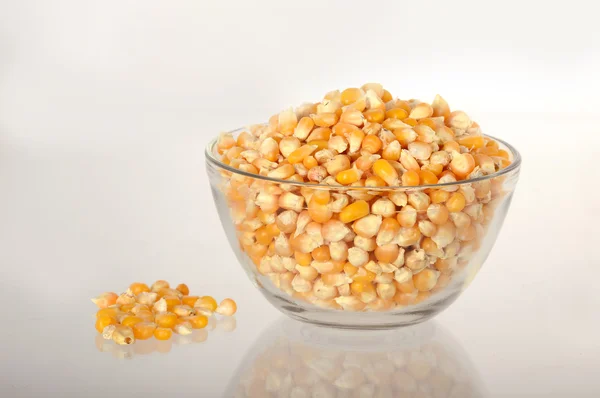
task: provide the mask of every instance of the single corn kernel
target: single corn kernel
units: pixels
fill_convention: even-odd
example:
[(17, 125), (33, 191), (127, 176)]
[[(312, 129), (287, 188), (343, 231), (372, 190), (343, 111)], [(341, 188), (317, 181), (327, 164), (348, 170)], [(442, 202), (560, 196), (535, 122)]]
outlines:
[(188, 321), (191, 325), (193, 329), (201, 329), (205, 328), (208, 324), (208, 317), (205, 315), (194, 315), (196, 316), (191, 316), (183, 318), (184, 319)]
[(195, 304), (194, 308), (204, 308), (214, 312), (218, 306), (216, 301), (213, 297), (209, 296), (204, 296), (200, 297)]
[(159, 280), (152, 284), (151, 289), (152, 292), (158, 292), (163, 289), (171, 287), (167, 281), (163, 280)]
[(379, 108), (373, 108), (367, 110), (363, 112), (363, 114), (366, 120), (371, 123), (382, 123), (385, 119), (385, 113), (383, 109)]
[(311, 200), (308, 205), (308, 214), (313, 221), (323, 224), (330, 220), (333, 216), (333, 212), (329, 206), (329, 205), (320, 204), (315, 201)]
[(174, 314), (180, 317), (187, 316), (195, 315), (196, 314), (196, 310), (190, 306), (186, 305), (176, 305), (172, 310)]
[(100, 333), (103, 333), (104, 328), (110, 325), (116, 325), (117, 321), (115, 317), (108, 315), (102, 315), (97, 317), (95, 325), (96, 330)]
[(382, 223), (382, 217), (377, 215), (368, 215), (356, 221), (353, 225), (353, 229), (356, 234), (363, 237), (368, 238), (374, 237), (377, 234)]
[(466, 147), (470, 150), (478, 149), (483, 148), (485, 144), (483, 136), (479, 135), (464, 135), (457, 138), (457, 141), (459, 145)]
[(446, 205), (447, 209), (451, 212), (458, 212), (462, 211), (465, 207), (466, 205), (466, 201), (464, 195), (459, 192), (455, 192), (450, 195), (450, 196), (446, 201)]
[(360, 180), (361, 176), (362, 173), (356, 168), (349, 168), (351, 169), (344, 170), (337, 173), (336, 177), (336, 181), (341, 184), (344, 185), (349, 185), (356, 182)]
[(130, 312), (136, 305), (135, 303), (128, 303), (130, 304), (125, 304), (121, 305), (119, 309), (123, 312), (126, 313)]
[(433, 115), (435, 117), (442, 117), (446, 118), (450, 116), (450, 109), (447, 102), (438, 94), (434, 99), (433, 103), (432, 101)]
[(169, 310), (169, 311), (176, 306), (181, 304), (181, 299), (178, 298), (180, 297), (166, 295), (168, 296), (166, 296), (163, 297), (167, 304), (167, 310)]
[(199, 298), (199, 296), (192, 296), (186, 295), (181, 299), (181, 303), (188, 306), (193, 307), (196, 302)]
[(340, 100), (343, 106), (344, 105), (349, 105), (354, 103), (364, 94), (362, 90), (358, 88), (349, 88), (342, 91), (340, 96)]
[(92, 302), (97, 305), (98, 308), (103, 309), (116, 304), (116, 302), (119, 296), (115, 293), (111, 292), (107, 292), (100, 295), (96, 297), (91, 299)]
[(449, 217), (449, 212), (447, 207), (441, 204), (431, 204), (427, 209), (427, 216), (434, 224), (439, 225), (446, 223)]
[(438, 180), (437, 176), (432, 172), (428, 170), (423, 170), (423, 169), (417, 174), (419, 174), (419, 178), (421, 186), (422, 185), (432, 185), (437, 184)]
[(420, 103), (415, 106), (411, 111), (409, 115), (410, 118), (413, 119), (417, 120), (419, 119), (431, 117), (433, 114), (433, 109), (429, 104), (425, 103)]
[(311, 253), (303, 253), (299, 251), (295, 251), (294, 256), (295, 259), (298, 264), (302, 266), (309, 266), (311, 263), (313, 259)]
[(378, 153), (381, 149), (383, 144), (382, 143), (381, 139), (375, 135), (367, 135), (362, 141), (362, 149), (368, 152), (373, 154)]
[(324, 262), (330, 260), (331, 258), (328, 246), (320, 246), (312, 251), (312, 258), (316, 261), (320, 262)]
[(425, 160), (429, 159), (432, 153), (432, 147), (428, 143), (422, 142), (416, 141), (418, 142), (412, 142), (408, 144), (408, 151), (415, 159), (420, 160)]
[(418, 186), (420, 183), (420, 178), (419, 173), (414, 170), (409, 170), (402, 174), (401, 181), (403, 186)]
[(458, 178), (463, 179), (467, 177), (474, 169), (476, 165), (474, 157), (468, 153), (461, 154), (457, 154), (453, 155), (453, 159), (450, 163), (450, 168), (452, 171)]
[(129, 289), (130, 295), (135, 296), (143, 292), (150, 292), (150, 288), (145, 284), (143, 283), (139, 283), (135, 282), (137, 283), (132, 283), (129, 287)]
[[(332, 132), (330, 128), (326, 127), (318, 127), (314, 129), (306, 140), (309, 143), (325, 141), (326, 143), (323, 148), (328, 148), (328, 140), (330, 139)], [(319, 146), (322, 144), (313, 144), (315, 145)], [(322, 147), (318, 149), (323, 149)]]
[(155, 323), (161, 328), (171, 328), (175, 325), (178, 318), (176, 314), (172, 313), (164, 313), (160, 314), (155, 315)]
[(153, 305), (152, 310), (156, 313), (162, 313), (167, 312), (168, 308), (168, 306), (166, 300), (163, 298), (162, 298), (159, 300)]
[(291, 164), (301, 163), (304, 159), (310, 155), (317, 149), (317, 145), (310, 145), (306, 144), (293, 151), (287, 158), (288, 162)]
[(383, 159), (379, 159), (373, 163), (372, 170), (373, 168), (373, 173), (381, 178), (385, 181), (388, 186), (394, 186), (398, 185), (398, 173), (390, 163), (388, 160)]
[(431, 203), (444, 203), (450, 196), (450, 192), (449, 192), (442, 190), (436, 190), (429, 193), (430, 199), (431, 199)]
[(173, 333), (171, 328), (161, 327), (157, 327), (154, 331), (154, 337), (158, 340), (168, 340), (171, 338), (172, 334)]
[(381, 246), (386, 245), (392, 242), (392, 241), (400, 230), (400, 226), (398, 222), (395, 218), (387, 218), (382, 221), (381, 226), (377, 234), (376, 243), (378, 247)]
[(400, 120), (404, 119), (408, 117), (408, 112), (405, 110), (401, 108), (395, 108), (388, 110), (385, 114), (386, 118), (394, 118)]
[(339, 220), (344, 223), (349, 223), (365, 216), (369, 214), (369, 204), (363, 200), (359, 200), (351, 204), (350, 204), (343, 209), (342, 210), (339, 215)]
[(440, 274), (439, 271), (427, 268), (413, 276), (413, 281), (415, 288), (421, 292), (426, 292), (431, 290), (435, 285)]
[(133, 325), (132, 329), (134, 336), (137, 340), (146, 340), (152, 337), (157, 326), (154, 322), (141, 322)]
[(324, 113), (314, 114), (310, 116), (313, 120), (316, 126), (323, 127), (330, 127), (336, 124), (339, 118), (337, 114), (333, 112), (326, 112)]
[(399, 211), (397, 215), (397, 219), (400, 225), (400, 226), (408, 228), (412, 227), (416, 224), (417, 220), (417, 212), (415, 208), (411, 205), (406, 205)]
[(180, 319), (178, 323), (173, 327), (173, 331), (178, 334), (181, 335), (188, 335), (192, 334), (193, 330), (191, 322), (187, 320)]
[(131, 328), (126, 326), (121, 325), (117, 325), (112, 335), (112, 339), (116, 344), (123, 345), (129, 345), (135, 342), (135, 337), (133, 332)]
[(219, 305), (216, 309), (215, 312), (221, 315), (228, 316), (230, 316), (234, 315), (237, 310), (237, 306), (234, 300), (229, 298), (225, 298)]
[(145, 320), (140, 317), (136, 316), (126, 316), (121, 322), (122, 325), (126, 326), (131, 327), (136, 324), (144, 321)]
[(140, 292), (136, 297), (136, 299), (138, 303), (150, 306), (154, 304), (157, 300), (159, 295), (155, 292)]
[(177, 291), (181, 292), (181, 294), (185, 296), (185, 295), (189, 295), (189, 289), (187, 285), (182, 283), (183, 284), (179, 284), (176, 288)]

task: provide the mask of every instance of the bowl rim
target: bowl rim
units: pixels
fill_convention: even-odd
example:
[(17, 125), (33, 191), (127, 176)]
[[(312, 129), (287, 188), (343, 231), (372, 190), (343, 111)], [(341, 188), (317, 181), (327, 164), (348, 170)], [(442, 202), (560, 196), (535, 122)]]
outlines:
[[(256, 174), (237, 169), (220, 161), (215, 155), (214, 148), (217, 142), (218, 137), (213, 138), (205, 147), (205, 155), (207, 161), (220, 168), (235, 174), (259, 180), (280, 184), (285, 184), (292, 186), (304, 187), (342, 191), (347, 190), (355, 191), (357, 190), (380, 191), (398, 190), (399, 191), (443, 188), (474, 183), (492, 179), (509, 174), (513, 171), (520, 169), (522, 159), (518, 150), (510, 144), (491, 135), (481, 134), (485, 137), (493, 139), (506, 147), (512, 155), (512, 162), (509, 166), (494, 173), (474, 178), (439, 184), (432, 184), (413, 186), (405, 186), (401, 185), (393, 186), (372, 187), (336, 185), (330, 185), (318, 183), (290, 181)], [(246, 128), (238, 128), (225, 133), (232, 134), (245, 130)]]

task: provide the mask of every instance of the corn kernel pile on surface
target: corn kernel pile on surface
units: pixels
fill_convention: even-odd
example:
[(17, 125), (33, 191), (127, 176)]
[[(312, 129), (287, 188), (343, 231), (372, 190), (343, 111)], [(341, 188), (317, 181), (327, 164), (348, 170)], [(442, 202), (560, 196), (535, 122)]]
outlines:
[[(260, 274), (268, 276), (274, 286), (292, 296), (322, 307), (347, 310), (387, 310), (421, 302), (442, 289), (467, 265), (470, 257), (478, 248), (497, 207), (503, 198), (502, 176), (461, 184), (465, 180), (493, 174), (511, 164), (509, 153), (494, 140), (483, 135), (479, 126), (464, 111), (451, 111), (447, 102), (439, 94), (431, 103), (396, 99), (379, 84), (369, 83), (361, 87), (329, 92), (321, 102), (304, 104), (272, 116), (267, 124), (251, 126), (237, 136), (226, 133), (219, 137), (216, 146), (220, 161), (234, 168), (260, 177), (254, 178), (222, 169), (223, 186), (240, 245)], [(258, 176), (289, 181), (281, 184)], [(452, 184), (423, 188), (425, 184)]]
[(194, 329), (203, 329), (208, 323), (208, 318), (214, 313), (226, 316), (232, 316), (237, 310), (237, 306), (234, 300), (226, 298), (219, 305), (212, 296), (192, 296), (186, 284), (179, 284), (174, 290), (165, 280), (158, 280), (150, 287), (143, 283), (132, 283), (126, 292), (119, 295), (112, 292), (106, 292), (91, 300), (100, 308), (96, 314), (96, 329), (106, 339), (112, 339), (116, 344), (127, 345), (134, 343), (136, 339), (145, 340), (153, 337), (159, 340), (167, 340), (171, 338), (173, 333), (188, 335), (192, 333)]

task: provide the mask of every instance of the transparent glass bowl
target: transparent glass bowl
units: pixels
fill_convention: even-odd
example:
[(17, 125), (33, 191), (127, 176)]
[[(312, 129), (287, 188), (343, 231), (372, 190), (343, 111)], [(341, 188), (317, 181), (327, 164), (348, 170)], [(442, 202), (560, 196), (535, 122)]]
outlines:
[[(275, 307), (288, 316), (302, 321), (344, 328), (386, 328), (418, 323), (432, 317), (450, 305), (470, 283), (486, 259), (497, 237), (509, 207), (518, 178), (521, 161), (519, 153), (510, 145), (492, 137), (511, 155), (511, 164), (496, 173), (460, 182), (412, 187), (356, 187), (324, 185), (281, 180), (244, 172), (221, 162), (213, 140), (206, 148), (207, 170), (217, 211), (233, 251), (252, 282)], [(355, 268), (349, 266), (343, 258), (344, 244), (332, 243), (322, 236), (329, 236), (317, 221), (337, 217), (344, 206), (359, 201), (366, 201), (372, 209), (374, 201), (391, 198), (395, 206), (385, 217), (396, 217), (403, 208), (403, 199), (415, 208), (417, 221), (413, 227), (402, 227), (391, 243), (387, 239), (357, 238), (350, 231), (341, 242), (359, 249), (348, 252), (353, 257), (368, 256), (368, 263)], [(427, 206), (435, 195), (443, 197), (458, 191), (467, 199), (465, 208), (442, 225), (430, 223)], [(327, 245), (331, 254), (339, 253), (333, 260), (301, 265), (312, 248)], [(328, 191), (332, 200), (326, 209), (308, 200), (318, 191)], [(270, 224), (278, 225), (281, 232), (270, 241), (267, 232)], [(285, 211), (294, 223), (292, 230), (277, 216)], [(386, 259), (396, 251), (389, 244), (397, 244), (399, 254), (395, 261)], [(352, 231), (352, 222), (345, 225)]]
[(287, 319), (283, 319), (276, 322), (264, 331), (251, 348), (231, 380), (225, 396), (242, 398), (287, 397), (424, 397), (472, 398), (487, 396), (487, 392), (476, 369), (463, 349), (450, 334), (433, 321), (396, 330), (361, 331), (353, 330), (335, 330), (303, 324)]

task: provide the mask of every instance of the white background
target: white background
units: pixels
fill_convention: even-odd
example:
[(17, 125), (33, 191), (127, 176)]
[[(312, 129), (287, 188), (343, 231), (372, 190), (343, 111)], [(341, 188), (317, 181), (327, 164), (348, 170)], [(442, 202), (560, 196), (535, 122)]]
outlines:
[[(46, 392), (93, 396), (102, 389), (117, 397), (128, 391), (145, 391), (147, 397), (171, 386), (182, 395), (220, 397), (243, 356), (268, 323), (280, 317), (248, 282), (227, 244), (214, 207), (204, 169), (203, 148), (219, 132), (263, 120), (285, 107), (320, 97), (327, 91), (377, 80), (396, 96), (429, 100), (440, 92), (454, 108), (466, 110), (487, 132), (513, 143), (523, 154), (523, 167), (513, 204), (492, 254), (472, 287), (436, 321), (455, 336), (476, 367), (490, 396), (590, 397), (599, 395), (600, 262), (597, 256), (600, 192), (596, 187), (599, 154), (600, 32), (597, 7), (590, 1), (417, 2), (285, 1), (226, 2), (188, 1), (66, 1), (0, 0), (0, 298), (3, 321), (0, 335), (8, 360), (1, 360), (0, 390), (10, 396), (39, 396)], [(218, 334), (201, 346), (124, 364), (94, 351), (93, 308), (88, 298), (102, 291), (123, 289), (134, 280), (150, 281), (161, 278), (187, 283), (197, 292), (239, 300), (238, 328), (232, 334)], [(134, 376), (143, 368), (162, 369), (170, 368), (140, 383)], [(118, 383), (106, 385), (119, 374)]]

